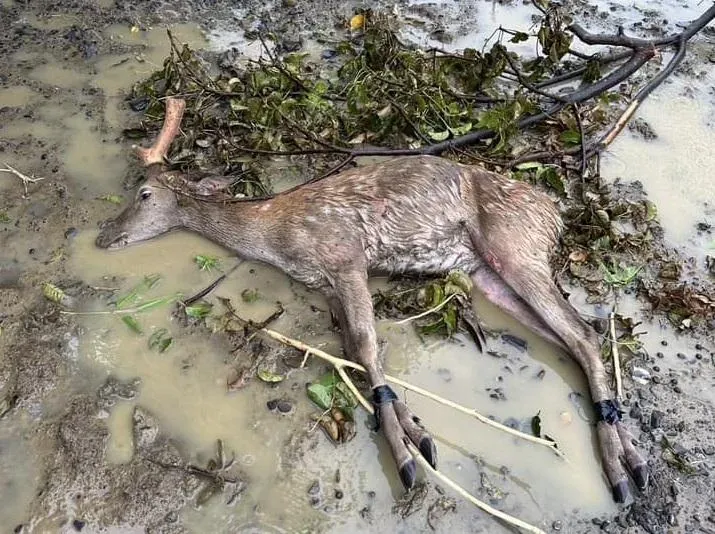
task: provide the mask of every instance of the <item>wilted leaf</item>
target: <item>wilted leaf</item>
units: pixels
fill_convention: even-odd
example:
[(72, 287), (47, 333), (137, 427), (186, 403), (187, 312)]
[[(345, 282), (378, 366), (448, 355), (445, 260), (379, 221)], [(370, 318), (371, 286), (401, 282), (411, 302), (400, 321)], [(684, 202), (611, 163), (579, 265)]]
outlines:
[(257, 289), (244, 289), (241, 293), (242, 300), (247, 303), (252, 303), (260, 299), (260, 295)]
[(537, 161), (533, 161), (529, 162), (525, 162), (520, 164), (516, 166), (516, 169), (521, 170), (525, 170), (538, 169), (543, 167), (544, 165), (541, 163)]
[(97, 200), (101, 200), (117, 205), (121, 204), (123, 202), (123, 198), (121, 196), (115, 195), (105, 195), (97, 198), (99, 199)]
[(528, 40), (529, 36), (527, 33), (521, 32), (516, 32), (510, 40), (510, 42), (515, 43), (523, 42), (524, 41)]
[(365, 23), (365, 16), (362, 14), (357, 14), (350, 19), (350, 26), (351, 30), (358, 30), (363, 28)]
[(171, 346), (173, 342), (173, 338), (168, 335), (168, 330), (165, 328), (161, 328), (153, 332), (148, 341), (148, 345), (151, 350), (156, 350), (160, 353), (164, 352)]
[(277, 374), (265, 369), (260, 369), (257, 373), (258, 378), (265, 382), (270, 383), (275, 383), (283, 381), (285, 377), (281, 375)]
[(214, 305), (204, 302), (199, 302), (195, 304), (187, 307), (186, 306), (185, 311), (186, 315), (190, 317), (200, 319), (206, 317), (211, 311)]
[(438, 132), (430, 130), (427, 133), (431, 139), (432, 139), (439, 142), (442, 141), (446, 140), (450, 135), (450, 131), (448, 130)]
[(586, 261), (588, 255), (585, 251), (578, 249), (580, 250), (575, 250), (570, 253), (569, 255), (569, 259), (570, 261), (580, 263)]
[(60, 303), (66, 296), (65, 292), (61, 289), (53, 284), (45, 281), (42, 286), (43, 295), (49, 300), (56, 303)]

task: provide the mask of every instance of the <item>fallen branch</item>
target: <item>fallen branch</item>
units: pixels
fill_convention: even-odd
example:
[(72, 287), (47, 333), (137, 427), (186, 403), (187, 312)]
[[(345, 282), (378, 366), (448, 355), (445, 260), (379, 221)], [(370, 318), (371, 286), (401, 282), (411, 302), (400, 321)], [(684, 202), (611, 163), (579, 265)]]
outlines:
[(24, 174), (11, 166), (6, 162), (5, 163), (6, 169), (0, 169), (0, 172), (10, 173), (16, 176), (22, 181), (24, 189), (24, 198), (27, 198), (28, 194), (28, 183), (35, 183), (44, 179), (43, 177), (30, 177)]
[(487, 513), (519, 528), (525, 531), (540, 534), (546, 534), (543, 530), (490, 506), (476, 498), (441, 472), (433, 468), (429, 463), (414, 446), (409, 440), (406, 444), (409, 451), (426, 472), (430, 473), (436, 477), (443, 483), (448, 486), (462, 497)]
[(240, 258), (237, 263), (226, 272), (221, 275), (208, 286), (192, 296), (182, 302), (184, 306), (188, 306), (209, 294), (212, 291), (224, 280), (240, 266), (244, 262)]
[[(546, 534), (539, 528), (494, 508), (476, 498), (444, 474), (433, 468), (411, 442), (407, 441), (405, 443), (409, 451), (415, 459), (427, 472), (432, 474), (467, 500), (487, 513), (517, 527), (529, 532), (540, 534)], [(283, 343), (305, 351), (306, 355), (312, 354), (326, 360), (334, 366), (343, 381), (355, 396), (358, 401), (369, 414), (374, 415), (375, 411), (373, 407), (357, 388), (345, 371), (346, 366), (366, 372), (364, 368), (347, 360), (335, 357), (315, 348), (307, 346), (301, 342), (289, 338), (271, 330), (263, 329), (262, 331), (271, 337)], [(394, 379), (386, 375), (387, 380), (396, 383)], [(419, 392), (416, 388), (412, 390)]]
[[(554, 442), (521, 432), (499, 423), (481, 414), (473, 409), (467, 408), (447, 399), (441, 397), (424, 389), (389, 375), (384, 375), (387, 381), (431, 399), (439, 403), (476, 418), (480, 422), (516, 437), (547, 447), (560, 457), (564, 458), (563, 454)], [(265, 328), (259, 331), (282, 343), (295, 348), (305, 353), (314, 355), (328, 362), (337, 369), (348, 367), (366, 373), (365, 368), (360, 364), (331, 355), (319, 349), (310, 346), (300, 341), (288, 337), (278, 332)]]
[(615, 325), (615, 307), (609, 317), (610, 332), (611, 348), (611, 352), (613, 360), (614, 373), (616, 385), (616, 400), (620, 400), (622, 397), (622, 382), (621, 375), (620, 356), (616, 334)]

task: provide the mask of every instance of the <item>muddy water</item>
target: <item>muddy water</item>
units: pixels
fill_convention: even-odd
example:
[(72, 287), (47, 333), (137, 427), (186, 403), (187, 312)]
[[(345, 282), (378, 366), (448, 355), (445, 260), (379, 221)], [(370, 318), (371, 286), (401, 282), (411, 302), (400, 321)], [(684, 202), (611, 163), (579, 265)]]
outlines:
[[(188, 333), (173, 323), (166, 307), (138, 316), (146, 334), (137, 336), (115, 317), (93, 316), (79, 318), (84, 328), (78, 356), (85, 373), (142, 380), (138, 398), (116, 405), (105, 419), (112, 436), (105, 454), (108, 462), (123, 463), (132, 457), (133, 449), (130, 419), (133, 407), (138, 404), (156, 414), (164, 430), (181, 442), (190, 458), (206, 458), (220, 437), (250, 479), (247, 493), (231, 508), (216, 498), (202, 509), (186, 509), (183, 518), (193, 531), (291, 532), (305, 530), (353, 532), (359, 529), (412, 532), (426, 530), (423, 512), (400, 521), (390, 509), (402, 492), (383, 439), (370, 432), (365, 414), (358, 413), (358, 436), (346, 446), (334, 447), (318, 432), (304, 437), (312, 410), (302, 386), (317, 375), (318, 362), (296, 372), (274, 389), (258, 382), (230, 395), (225, 391), (234, 356), (220, 342)], [(488, 498), (485, 488), (491, 484), (505, 494), (496, 506), (544, 527), (577, 509), (582, 518), (615, 510), (598, 463), (588, 416), (585, 386), (581, 373), (573, 363), (477, 298), (477, 308), (486, 326), (507, 329), (529, 341), (528, 355), (491, 338), (490, 347), (503, 355), (478, 354), (470, 341), (422, 343), (410, 328), (383, 321), (377, 326), (381, 337), (387, 340), (386, 371), (496, 418), (516, 424), (528, 432), (530, 418), (540, 411), (543, 430), (559, 442), (570, 460), (566, 464), (545, 450), (503, 435), (455, 412), (409, 393), (405, 398), (436, 437), (442, 470), (472, 492)], [(94, 249), (95, 221), (119, 209), (96, 200), (97, 195), (121, 192), (120, 182), (129, 160), (126, 149), (115, 142), (128, 110), (120, 107), (124, 91), (160, 63), (167, 51), (163, 28), (137, 33), (120, 26), (107, 29), (106, 37), (139, 46), (134, 52), (98, 59), (92, 72), (78, 73), (65, 64), (39, 63), (28, 75), (32, 81), (55, 88), (60, 97), (44, 102), (37, 92), (19, 86), (0, 90), (0, 106), (34, 107), (36, 121), (15, 120), (1, 126), (0, 135), (17, 141), (29, 137), (57, 144), (69, 140), (60, 158), (65, 172), (88, 202), (90, 217), (78, 222), (79, 236), (67, 246), (70, 274), (92, 285), (127, 290), (148, 274), (159, 273), (164, 277), (150, 295), (190, 294), (209, 283), (214, 275), (200, 272), (191, 259), (198, 253), (220, 256), (226, 268), (233, 262), (226, 252), (190, 234), (177, 234), (123, 251), (110, 253)], [(610, 165), (626, 165), (612, 175), (632, 179), (640, 168), (647, 191), (654, 196), (662, 183), (661, 217), (673, 241), (692, 238), (685, 225), (679, 235), (678, 211), (696, 212), (702, 197), (693, 186), (668, 197), (666, 176), (658, 182), (637, 159), (669, 165), (693, 158), (694, 151), (677, 152), (682, 136), (697, 132), (696, 139), (708, 139), (708, 128), (686, 98), (663, 102), (679, 120), (675, 126), (647, 102), (641, 111), (661, 137), (653, 144), (626, 136), (614, 144)], [(244, 317), (260, 319), (272, 312), (277, 300), (288, 310), (272, 327), (337, 354), (338, 340), (331, 334), (324, 301), (264, 266), (244, 264), (214, 294), (231, 298)], [(0, 442), (14, 462), (0, 465), (3, 495), (11, 495), (10, 506), (0, 509), (0, 524), (15, 524), (23, 514), (16, 511), (30, 500), (37, 476), (18, 439), (20, 429), (0, 427)], [(456, 513), (443, 519), (440, 530), (500, 532), (506, 530), (460, 500)], [(169, 328), (175, 343), (164, 355), (148, 350), (146, 337), (157, 328)], [(101, 112), (85, 113), (82, 87), (100, 88), (107, 96)], [(654, 353), (662, 337), (693, 352), (688, 341), (673, 339), (672, 332), (652, 325), (645, 344)], [(294, 402), (297, 411), (284, 418), (265, 409), (267, 400), (285, 396)], [(41, 244), (42, 235), (18, 238), (2, 250), (21, 259), (30, 245)], [(318, 510), (311, 507), (306, 490), (320, 479), (325, 498)], [(200, 47), (203, 37), (195, 27), (188, 26), (175, 29), (180, 38)], [(238, 297), (243, 289), (257, 289), (262, 298), (249, 306)], [(698, 186), (696, 166), (679, 176)], [(672, 372), (686, 374), (686, 366), (669, 361)], [(20, 160), (17, 167), (31, 170), (33, 162)], [(372, 524), (360, 513), (368, 506)], [(341, 500), (334, 497), (335, 488), (345, 493)], [(495, 2), (492, 13), (506, 8)]]
[(670, 244), (676, 246), (685, 254), (702, 260), (706, 254), (713, 254), (713, 235), (698, 235), (696, 226), (699, 222), (715, 226), (715, 191), (710, 170), (715, 164), (715, 154), (711, 149), (715, 142), (715, 118), (712, 107), (712, 94), (707, 94), (704, 88), (710, 87), (715, 79), (711, 72), (703, 72), (703, 79), (696, 84), (676, 78), (656, 91), (640, 108), (637, 116), (646, 121), (658, 137), (649, 141), (636, 132), (627, 131), (617, 138), (603, 160), (602, 173), (608, 180), (641, 181), (649, 198), (658, 206), (658, 215)]
[[(275, 389), (257, 383), (238, 393), (225, 393), (231, 358), (225, 346), (210, 346), (172, 326), (167, 309), (138, 316), (147, 335), (156, 328), (171, 328), (176, 341), (172, 349), (161, 355), (147, 349), (146, 335), (139, 338), (115, 317), (85, 318), (86, 332), (80, 350), (84, 363), (123, 379), (141, 378), (143, 386), (136, 402), (155, 413), (169, 432), (195, 451), (209, 451), (219, 437), (242, 461), (252, 483), (243, 503), (230, 511), (216, 503), (203, 512), (186, 512), (197, 532), (241, 521), (255, 521), (254, 505), (259, 504), (261, 521), (292, 531), (311, 526), (349, 532), (365, 523), (358, 512), (369, 503), (376, 522), (397, 524), (390, 507), (401, 492), (384, 442), (369, 431), (365, 416), (360, 414), (358, 438), (338, 449), (318, 434), (317, 445), (283, 469), (278, 467), (289, 455), (282, 445), (295, 432), (306, 432), (310, 407), (302, 386), (317, 374), (318, 362), (291, 375), (287, 383)], [(506, 329), (529, 340), (528, 356), (494, 338), (489, 346), (500, 355), (479, 354), (470, 340), (421, 342), (410, 326), (384, 321), (379, 324), (379, 335), (387, 341), (386, 371), (529, 432), (531, 418), (540, 411), (544, 431), (558, 440), (570, 460), (566, 464), (548, 451), (505, 436), (447, 408), (409, 393), (406, 398), (437, 438), (442, 469), (472, 491), (480, 489), (482, 472), (507, 495), (500, 506), (535, 521), (557, 519), (577, 507), (594, 515), (613, 508), (595, 456), (585, 400), (574, 399), (574, 391), (586, 394), (580, 370), (551, 347), (535, 339), (483, 301), (476, 304), (487, 326)], [(233, 264), (226, 252), (191, 234), (177, 233), (147, 244), (111, 253), (95, 249), (90, 232), (76, 240), (70, 251), (72, 270), (91, 285), (107, 286), (109, 277), (119, 277), (122, 291), (136, 284), (144, 274), (159, 272), (165, 276), (151, 296), (196, 291), (215, 277), (198, 270), (192, 259), (197, 253), (221, 256), (226, 266)], [(338, 342), (329, 332), (328, 314), (309, 310), (311, 305), (326, 311), (326, 303), (270, 268), (244, 263), (215, 293), (232, 299), (242, 316), (258, 319), (269, 314), (279, 300), (288, 311), (273, 327), (337, 354)], [(131, 455), (130, 407), (119, 405), (107, 420), (113, 436), (107, 453), (109, 461), (126, 461)], [(339, 487), (346, 496), (341, 500), (326, 498), (327, 511), (313, 511), (306, 493), (314, 479), (322, 481), (326, 488)], [(265, 401), (285, 395), (297, 405), (296, 413), (286, 418), (267, 411)], [(463, 512), (453, 519), (455, 528), (484, 518), (468, 507), (459, 507)], [(257, 303), (244, 304), (238, 296), (245, 289), (257, 289), (261, 298)], [(341, 470), (341, 483), (333, 483), (336, 468)], [(367, 497), (369, 490), (376, 493), (374, 500)], [(501, 393), (504, 400), (490, 398)]]

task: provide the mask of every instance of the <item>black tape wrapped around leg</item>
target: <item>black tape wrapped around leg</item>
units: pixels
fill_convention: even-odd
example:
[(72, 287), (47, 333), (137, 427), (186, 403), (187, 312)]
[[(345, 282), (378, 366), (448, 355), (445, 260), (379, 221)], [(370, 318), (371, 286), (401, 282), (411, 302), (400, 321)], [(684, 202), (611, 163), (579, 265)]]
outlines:
[(618, 403), (613, 398), (593, 403), (596, 414), (596, 421), (599, 422), (603, 421), (610, 424), (614, 424), (620, 421), (624, 412), (620, 410)]
[(380, 416), (380, 407), (385, 404), (390, 403), (398, 399), (398, 398), (394, 391), (387, 385), (381, 385), (374, 388), (373, 389), (372, 403), (374, 408), (374, 414), (376, 422), (375, 431), (379, 430), (381, 425)]

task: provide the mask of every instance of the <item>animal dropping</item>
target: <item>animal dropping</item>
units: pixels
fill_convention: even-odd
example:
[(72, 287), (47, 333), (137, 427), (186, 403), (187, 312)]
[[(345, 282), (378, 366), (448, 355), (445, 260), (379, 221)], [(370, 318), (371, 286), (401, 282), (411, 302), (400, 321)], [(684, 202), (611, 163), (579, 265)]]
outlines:
[(528, 183), (514, 181), (476, 166), (469, 166), (432, 156), (403, 157), (353, 169), (280, 193), (268, 200), (235, 200), (225, 191), (231, 179), (218, 176), (194, 182), (162, 165), (179, 128), (185, 104), (181, 99), (167, 97), (165, 122), (153, 146), (136, 150), (148, 174), (129, 206), (115, 219), (105, 224), (95, 242), (98, 247), (112, 249), (144, 241), (178, 228), (196, 232), (247, 259), (271, 264), (311, 288), (323, 293), (340, 325), (345, 352), (366, 368), (374, 406), (403, 484), (410, 489), (416, 482), (416, 465), (405, 443), (410, 440), (432, 466), (437, 466), (437, 451), (432, 437), (408, 407), (387, 385), (378, 355), (372, 303), (366, 280), (371, 273), (403, 273), (444, 274), (456, 268), (469, 274), (473, 283), (486, 298), (557, 347), (571, 354), (586, 374), (597, 418), (596, 430), (604, 467), (616, 501), (624, 502), (629, 492), (626, 465), (639, 489), (647, 487), (648, 469), (624, 426), (600, 356), (598, 335), (563, 297), (553, 281), (548, 257), (558, 244), (562, 223), (555, 205), (547, 195)]

